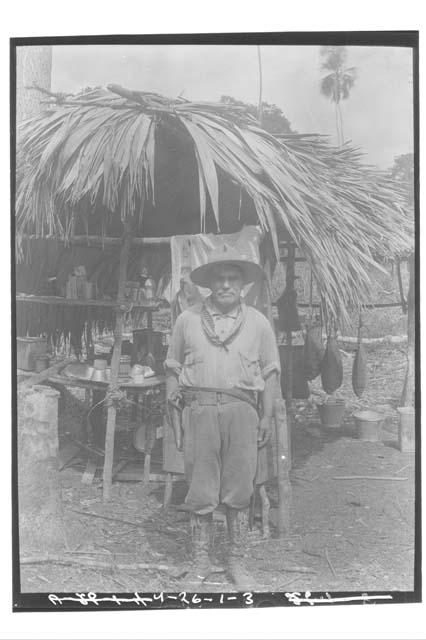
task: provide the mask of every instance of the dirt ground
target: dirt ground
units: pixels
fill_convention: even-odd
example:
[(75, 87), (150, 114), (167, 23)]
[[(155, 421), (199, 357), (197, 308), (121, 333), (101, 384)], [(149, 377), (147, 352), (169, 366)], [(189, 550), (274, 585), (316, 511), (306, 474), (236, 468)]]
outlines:
[[(401, 392), (405, 367), (405, 356), (401, 351), (387, 346), (369, 352), (370, 381), (361, 402), (353, 394), (349, 383), (353, 354), (344, 354), (345, 383), (339, 393), (348, 403), (342, 428), (327, 431), (321, 426), (315, 406), (308, 401), (298, 402), (292, 443), (293, 459), (291, 474), (292, 494), (291, 532), (285, 540), (279, 539), (275, 528), (277, 492), (273, 484), (267, 488), (271, 503), (271, 538), (263, 541), (258, 530), (254, 532), (248, 565), (261, 591), (358, 591), (391, 590), (408, 591), (413, 590), (414, 550), (414, 455), (397, 450), (398, 417), (396, 412)], [(163, 485), (153, 483), (148, 487), (136, 482), (114, 482), (112, 502), (103, 505), (100, 474), (90, 486), (81, 483), (82, 465), (66, 468), (60, 472), (68, 546), (64, 556), (71, 561), (77, 560), (82, 564), (66, 566), (52, 563), (21, 566), (21, 587), (23, 592), (161, 592), (178, 592), (186, 590), (184, 574), (190, 558), (189, 514), (176, 508), (185, 499), (185, 482), (175, 483), (171, 508), (166, 511), (162, 508)], [(358, 440), (352, 410), (361, 407), (379, 407), (387, 416), (379, 442), (373, 443)], [(214, 554), (219, 565), (225, 562), (226, 534), (223, 515), (218, 513), (214, 525)], [(205, 585), (205, 592), (234, 591), (224, 573), (217, 573)], [(391, 477), (395, 480), (340, 480), (335, 477), (352, 475)], [(71, 409), (67, 419), (80, 419)], [(318, 392), (320, 385), (316, 380), (311, 389)], [(117, 520), (94, 518), (94, 513)], [(106, 567), (87, 567), (93, 561)], [(146, 569), (135, 566), (142, 563), (152, 566)]]

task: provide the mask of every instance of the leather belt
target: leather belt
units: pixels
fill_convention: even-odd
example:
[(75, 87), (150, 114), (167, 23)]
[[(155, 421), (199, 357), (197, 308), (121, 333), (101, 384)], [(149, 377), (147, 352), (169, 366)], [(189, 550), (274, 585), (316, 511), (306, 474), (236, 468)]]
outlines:
[(185, 406), (189, 406), (192, 402), (196, 401), (199, 405), (206, 406), (216, 406), (220, 404), (225, 404), (239, 402), (247, 402), (257, 410), (257, 400), (255, 392), (245, 391), (238, 389), (213, 389), (190, 387), (183, 387), (181, 391)]

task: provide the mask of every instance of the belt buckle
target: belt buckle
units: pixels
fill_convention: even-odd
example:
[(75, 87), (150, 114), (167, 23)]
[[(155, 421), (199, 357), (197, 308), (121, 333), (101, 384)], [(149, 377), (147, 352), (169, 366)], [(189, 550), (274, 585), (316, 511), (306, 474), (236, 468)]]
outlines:
[(223, 392), (217, 392), (217, 399), (219, 404), (223, 404), (225, 403), (224, 396)]

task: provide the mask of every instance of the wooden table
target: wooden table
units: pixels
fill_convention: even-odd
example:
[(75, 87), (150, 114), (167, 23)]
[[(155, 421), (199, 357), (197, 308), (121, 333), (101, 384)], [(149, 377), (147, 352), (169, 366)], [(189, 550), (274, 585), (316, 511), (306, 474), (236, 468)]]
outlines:
[[(45, 381), (51, 384), (84, 389), (92, 393), (92, 407), (101, 402), (108, 389), (108, 382), (100, 382), (82, 378), (72, 377), (59, 373), (54, 375), (49, 376)], [(165, 376), (153, 376), (146, 379), (141, 383), (136, 383), (130, 378), (123, 378), (122, 382), (119, 379), (119, 389), (128, 392), (130, 395), (137, 396), (146, 394), (153, 390), (158, 390), (162, 387), (165, 387)], [(148, 423), (149, 429), (147, 429), (143, 475), (144, 482), (149, 482), (149, 480), (159, 480), (159, 474), (151, 474), (150, 470), (151, 462), (151, 453), (157, 437), (162, 434), (162, 426), (157, 429), (157, 425)], [(89, 477), (93, 478), (97, 465), (93, 466), (92, 462), (91, 469), (91, 474), (82, 477)]]

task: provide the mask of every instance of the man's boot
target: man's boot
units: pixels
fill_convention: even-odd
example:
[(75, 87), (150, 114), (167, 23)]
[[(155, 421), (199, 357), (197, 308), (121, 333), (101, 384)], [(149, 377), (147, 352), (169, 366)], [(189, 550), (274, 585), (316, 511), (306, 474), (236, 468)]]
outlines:
[(189, 571), (184, 578), (184, 582), (188, 589), (193, 590), (199, 589), (203, 582), (214, 570), (211, 562), (209, 556), (212, 522), (212, 513), (203, 515), (192, 513), (191, 518), (192, 550), (192, 565)]
[(249, 520), (248, 509), (240, 510), (227, 507), (227, 513), (226, 513), (228, 532), (230, 543), (228, 561), (228, 574), (231, 579), (239, 591), (252, 591), (256, 586), (255, 579), (248, 573), (245, 560), (248, 554), (248, 542)]

